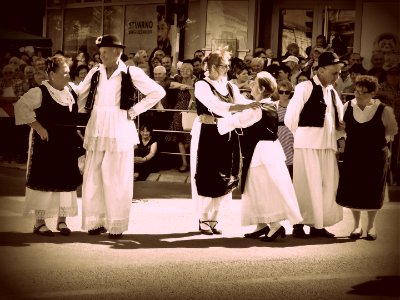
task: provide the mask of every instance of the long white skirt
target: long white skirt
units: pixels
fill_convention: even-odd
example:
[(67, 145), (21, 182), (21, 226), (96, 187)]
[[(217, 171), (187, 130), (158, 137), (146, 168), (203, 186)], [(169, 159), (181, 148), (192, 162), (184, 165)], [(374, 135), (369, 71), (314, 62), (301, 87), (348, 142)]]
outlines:
[(343, 208), (336, 203), (336, 194), (338, 185), (339, 175), (335, 151), (330, 149), (294, 149), (293, 174), (293, 182), (301, 212), (303, 219), (302, 223), (308, 225), (313, 226), (317, 228), (321, 228), (334, 225), (343, 219)]
[(25, 205), (23, 213), (24, 216), (30, 216), (34, 215), (38, 219), (45, 219), (58, 216), (63, 217), (73, 217), (78, 215), (77, 196), (76, 191), (66, 192), (49, 192), (34, 190), (26, 187)]
[(280, 143), (278, 141), (260, 141), (255, 148), (248, 172), (245, 188), (242, 197), (242, 226), (254, 225), (260, 223), (268, 223), (286, 220), (293, 224), (299, 223), (302, 219), (291, 179), (285, 161), (286, 158)]
[(82, 230), (88, 230), (95, 229), (104, 226), (111, 234), (118, 234), (128, 230), (130, 209), (133, 195), (133, 149), (131, 150), (122, 152), (100, 151), (87, 151), (84, 171), (82, 193)]

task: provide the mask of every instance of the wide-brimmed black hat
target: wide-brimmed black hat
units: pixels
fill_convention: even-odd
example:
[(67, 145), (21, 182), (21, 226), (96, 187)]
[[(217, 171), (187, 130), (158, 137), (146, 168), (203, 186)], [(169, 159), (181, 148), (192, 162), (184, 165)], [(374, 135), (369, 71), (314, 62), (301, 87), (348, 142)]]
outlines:
[(96, 44), (99, 48), (102, 47), (110, 47), (125, 48), (126, 46), (122, 44), (121, 40), (116, 36), (114, 35), (109, 34), (107, 35), (99, 36), (96, 40)]
[(319, 57), (318, 58), (318, 67), (323, 67), (331, 65), (340, 64), (342, 64), (344, 67), (346, 64), (345, 62), (340, 60), (338, 56), (334, 53), (329, 51), (324, 51), (326, 52), (321, 53)]

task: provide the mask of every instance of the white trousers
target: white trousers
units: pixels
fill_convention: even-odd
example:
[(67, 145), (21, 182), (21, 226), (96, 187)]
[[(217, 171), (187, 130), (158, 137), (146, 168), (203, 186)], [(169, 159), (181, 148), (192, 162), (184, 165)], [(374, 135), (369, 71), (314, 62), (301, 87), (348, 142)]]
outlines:
[(293, 174), (293, 183), (303, 219), (301, 223), (315, 227), (319, 229), (327, 226), (331, 226), (337, 223), (343, 219), (343, 210), (336, 202), (336, 194), (338, 185), (339, 175), (336, 157), (334, 150), (326, 149), (294, 149)]
[(118, 234), (128, 230), (130, 209), (133, 196), (133, 149), (130, 151), (121, 152), (97, 151), (87, 151), (84, 171), (82, 193), (82, 230), (88, 230), (95, 229), (104, 226), (112, 234)]

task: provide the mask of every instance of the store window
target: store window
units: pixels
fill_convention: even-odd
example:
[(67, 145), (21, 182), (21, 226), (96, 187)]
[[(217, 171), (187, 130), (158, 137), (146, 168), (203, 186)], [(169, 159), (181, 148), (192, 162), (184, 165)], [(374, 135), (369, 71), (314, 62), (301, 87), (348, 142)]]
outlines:
[(106, 6), (105, 8), (104, 6), (103, 21), (103, 33), (106, 34), (113, 34), (119, 36), (122, 40), (122, 33), (124, 30), (124, 6)]
[(237, 56), (237, 50), (247, 48), (248, 20), (249, 20), (248, 9), (249, 4), (248, 1), (208, 1), (207, 14), (206, 41), (206, 47), (212, 50), (221, 46), (228, 46), (233, 53), (233, 56)]
[(53, 52), (57, 51), (62, 49), (62, 33), (63, 23), (62, 11), (61, 9), (59, 10), (48, 10), (47, 17), (47, 24), (46, 33), (47, 37), (51, 38), (52, 40), (52, 46)]
[[(157, 39), (158, 37), (157, 32), (158, 24), (159, 6), (149, 4), (147, 5), (134, 5), (126, 6), (125, 25), (125, 42), (126, 48), (125, 53), (135, 53), (140, 49), (147, 50), (148, 56), (157, 45)], [(164, 39), (169, 41), (169, 26), (165, 31)]]
[(284, 55), (287, 51), (287, 46), (295, 42), (299, 47), (299, 54), (304, 57), (307, 57), (306, 51), (307, 47), (311, 46), (312, 42), (312, 31), (313, 11), (306, 9), (280, 9), (280, 26), (279, 30), (280, 34), (280, 47), (279, 51), (280, 55)]
[(354, 33), (355, 17), (355, 10), (349, 10), (329, 9), (325, 11), (324, 18), (324, 25), (326, 24), (327, 28), (324, 27), (324, 32), (327, 32), (328, 36), (328, 40), (334, 50), (338, 55), (344, 59), (347, 59), (349, 55), (353, 52)]
[(95, 44), (96, 38), (102, 34), (101, 27), (102, 29), (102, 7), (84, 7), (86, 8), (72, 9), (65, 9), (64, 30), (64, 38), (63, 42), (65, 54), (74, 57), (80, 49), (86, 50), (91, 56), (98, 51), (97, 47)]

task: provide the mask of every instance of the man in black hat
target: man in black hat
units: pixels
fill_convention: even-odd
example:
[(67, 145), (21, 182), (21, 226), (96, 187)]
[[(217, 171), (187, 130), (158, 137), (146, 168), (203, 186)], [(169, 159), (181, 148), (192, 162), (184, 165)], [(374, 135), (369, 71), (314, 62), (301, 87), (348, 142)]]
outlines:
[[(335, 237), (324, 228), (333, 225), (342, 220), (343, 216), (342, 208), (335, 202), (339, 176), (336, 157), (337, 147), (337, 140), (344, 135), (343, 110), (343, 105), (333, 86), (340, 74), (341, 68), (345, 65), (333, 52), (324, 52), (319, 56), (317, 73), (311, 80), (300, 83), (296, 87), (294, 94), (287, 108), (285, 119), (285, 125), (294, 133), (294, 141), (293, 182), (303, 219), (302, 224), (293, 225), (293, 237), (306, 238), (303, 227), (304, 223), (310, 227), (310, 235), (321, 237)], [(344, 141), (340, 139), (341, 147)]]
[[(80, 110), (86, 109), (91, 114), (85, 131), (84, 144), (86, 151), (86, 159), (84, 171), (82, 193), (82, 228), (92, 235), (109, 232), (109, 238), (119, 238), (128, 229), (130, 208), (133, 196), (134, 152), (133, 154), (134, 145), (140, 143), (133, 119), (153, 106), (164, 97), (165, 93), (164, 89), (144, 73), (140, 68), (133, 66), (128, 68), (120, 59), (125, 47), (116, 35), (105, 35), (97, 38), (96, 42), (102, 62), (98, 67), (92, 68), (84, 80), (78, 87), (78, 103)], [(136, 104), (131, 100), (136, 87), (145, 97)]]

